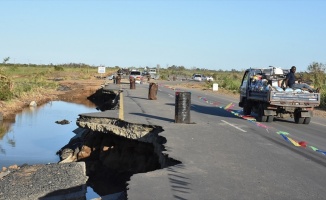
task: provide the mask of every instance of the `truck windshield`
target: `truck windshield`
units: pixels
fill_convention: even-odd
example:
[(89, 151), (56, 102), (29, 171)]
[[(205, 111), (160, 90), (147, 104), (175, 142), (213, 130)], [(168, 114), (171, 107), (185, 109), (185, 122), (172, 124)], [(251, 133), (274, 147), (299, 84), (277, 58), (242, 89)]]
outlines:
[(246, 72), (245, 73), (243, 77), (241, 86), (244, 87), (246, 86), (249, 72), (248, 71)]
[(131, 70), (130, 75), (141, 75), (141, 72), (139, 71), (132, 71)]

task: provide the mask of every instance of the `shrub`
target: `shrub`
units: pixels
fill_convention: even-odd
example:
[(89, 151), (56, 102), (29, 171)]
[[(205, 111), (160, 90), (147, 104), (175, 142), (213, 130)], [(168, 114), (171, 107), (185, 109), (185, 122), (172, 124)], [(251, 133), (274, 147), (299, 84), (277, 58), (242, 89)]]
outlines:
[(318, 107), (325, 109), (326, 109), (326, 87), (324, 84), (321, 88), (320, 93), (321, 94), (320, 99), (320, 106)]
[(160, 77), (161, 80), (167, 80), (167, 76), (165, 74), (161, 74)]
[(64, 71), (64, 68), (61, 66), (54, 66), (54, 70), (57, 71)]
[(10, 100), (13, 96), (13, 94), (11, 90), (12, 90), (12, 84), (11, 80), (4, 75), (2, 71), (0, 71), (0, 100)]
[(0, 100), (4, 101), (9, 100), (13, 97), (13, 93), (10, 90), (10, 89), (9, 85), (5, 84), (4, 83), (0, 81)]
[(238, 91), (240, 86), (240, 80), (236, 79), (234, 79), (234, 75), (233, 74), (231, 78), (227, 76), (223, 77), (222, 80), (221, 87), (225, 88), (225, 89), (234, 91)]

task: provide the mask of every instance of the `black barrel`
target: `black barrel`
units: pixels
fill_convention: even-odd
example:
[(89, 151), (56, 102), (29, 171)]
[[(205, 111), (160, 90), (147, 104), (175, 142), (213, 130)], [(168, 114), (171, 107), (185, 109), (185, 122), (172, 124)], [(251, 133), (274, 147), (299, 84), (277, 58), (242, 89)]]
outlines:
[(189, 92), (176, 92), (175, 95), (175, 123), (190, 123), (190, 115), (191, 97), (191, 93)]

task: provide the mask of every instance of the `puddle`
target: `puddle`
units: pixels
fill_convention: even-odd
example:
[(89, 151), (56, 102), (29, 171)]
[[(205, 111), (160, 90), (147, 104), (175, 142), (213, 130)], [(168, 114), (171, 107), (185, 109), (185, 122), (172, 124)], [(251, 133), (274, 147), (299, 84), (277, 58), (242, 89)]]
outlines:
[[(58, 162), (60, 158), (54, 153), (75, 135), (72, 131), (77, 128), (76, 120), (81, 112), (95, 112), (95, 106), (92, 107), (59, 101), (54, 101), (44, 105), (34, 108), (26, 108), (20, 113), (16, 115), (15, 122), (9, 125), (4, 122), (3, 126), (9, 126), (8, 130), (0, 135), (0, 167), (13, 165), (14, 164), (21, 165), (25, 163), (30, 164), (51, 163)], [(71, 123), (63, 125), (55, 123), (55, 121), (59, 121), (65, 119)]]
[[(77, 128), (76, 121), (80, 113), (97, 112), (94, 105), (86, 105), (71, 103), (60, 101), (54, 101), (38, 107), (25, 109), (15, 117), (15, 122), (9, 122), (3, 121), (1, 127), (6, 127), (8, 128), (2, 128), (0, 134), (0, 169), (16, 164), (20, 166), (26, 163), (30, 165), (37, 164), (57, 163), (60, 159), (56, 152), (70, 140), (76, 134), (72, 132)], [(91, 188), (87, 188), (87, 199), (98, 197), (98, 196)], [(67, 119), (71, 123), (63, 125), (54, 122)]]

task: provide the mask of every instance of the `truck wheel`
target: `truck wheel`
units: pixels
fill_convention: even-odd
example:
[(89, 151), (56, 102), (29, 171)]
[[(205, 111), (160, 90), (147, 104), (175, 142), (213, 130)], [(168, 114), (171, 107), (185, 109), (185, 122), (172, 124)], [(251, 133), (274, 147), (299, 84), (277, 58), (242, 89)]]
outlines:
[(266, 122), (267, 121), (267, 117), (268, 116), (264, 115), (264, 111), (262, 103), (260, 106), (259, 104), (258, 113), (257, 121), (262, 122)]
[(299, 112), (298, 114), (294, 114), (294, 119), (295, 123), (299, 124), (303, 124), (305, 119), (304, 117), (300, 117), (300, 116)]
[(303, 124), (304, 123), (305, 124), (309, 124), (311, 120), (311, 117), (305, 117)]
[(247, 100), (245, 100), (243, 108), (243, 114), (246, 115), (250, 115), (251, 113), (251, 107), (250, 102), (249, 104)]
[(267, 121), (268, 122), (273, 122), (274, 118), (274, 116), (268, 116)]

